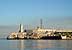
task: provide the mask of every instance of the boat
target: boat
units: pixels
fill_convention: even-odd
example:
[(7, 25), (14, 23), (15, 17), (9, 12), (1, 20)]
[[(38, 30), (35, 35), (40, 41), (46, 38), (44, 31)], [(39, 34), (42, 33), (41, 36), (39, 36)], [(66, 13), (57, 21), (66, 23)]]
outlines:
[(26, 33), (25, 33), (23, 29), (23, 25), (20, 24), (20, 28), (19, 32), (13, 32), (9, 34), (11, 35), (8, 35), (7, 39), (17, 39), (22, 38), (23, 39)]
[(17, 39), (17, 34), (18, 33), (14, 32), (12, 33), (9, 35), (8, 35), (7, 39)]
[(24, 39), (26, 36), (26, 32), (21, 32), (23, 33), (18, 33), (17, 37), (18, 35), (18, 39)]
[(63, 40), (68, 38), (64, 35), (61, 35), (61, 36)]

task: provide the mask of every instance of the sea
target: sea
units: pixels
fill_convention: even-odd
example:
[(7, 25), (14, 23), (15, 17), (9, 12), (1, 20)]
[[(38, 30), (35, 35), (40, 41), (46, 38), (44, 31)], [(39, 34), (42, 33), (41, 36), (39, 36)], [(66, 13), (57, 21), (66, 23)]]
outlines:
[(11, 40), (1, 39), (0, 42), (0, 50), (72, 50), (72, 40)]

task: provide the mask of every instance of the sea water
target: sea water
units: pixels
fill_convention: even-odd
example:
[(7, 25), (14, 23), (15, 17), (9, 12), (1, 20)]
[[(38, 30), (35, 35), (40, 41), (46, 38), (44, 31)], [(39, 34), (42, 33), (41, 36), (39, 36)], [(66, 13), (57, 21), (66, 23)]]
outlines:
[(72, 50), (72, 40), (12, 40), (0, 39), (0, 50)]

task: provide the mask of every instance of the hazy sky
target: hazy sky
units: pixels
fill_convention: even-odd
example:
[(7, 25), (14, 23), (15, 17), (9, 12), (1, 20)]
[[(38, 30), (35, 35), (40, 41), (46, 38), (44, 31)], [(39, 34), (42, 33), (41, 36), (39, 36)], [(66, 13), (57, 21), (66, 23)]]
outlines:
[(21, 22), (25, 25), (34, 25), (32, 26), (36, 25), (35, 26), (39, 25), (39, 21), (41, 17), (43, 20), (43, 25), (46, 27), (50, 26), (57, 27), (57, 26), (60, 27), (72, 27), (72, 0), (0, 0), (0, 25), (17, 25)]

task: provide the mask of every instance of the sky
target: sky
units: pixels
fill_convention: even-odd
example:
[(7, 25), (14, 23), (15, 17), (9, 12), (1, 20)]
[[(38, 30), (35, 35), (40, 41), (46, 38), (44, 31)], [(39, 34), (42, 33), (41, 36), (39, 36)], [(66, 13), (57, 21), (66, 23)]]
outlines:
[(72, 28), (72, 0), (0, 0), (0, 25), (19, 25), (21, 23), (25, 25), (38, 26), (40, 26), (39, 22), (40, 24), (40, 19), (43, 19), (43, 26), (47, 28), (50, 27), (55, 27), (62, 28), (60, 27), (64, 28), (68, 27), (66, 28)]

